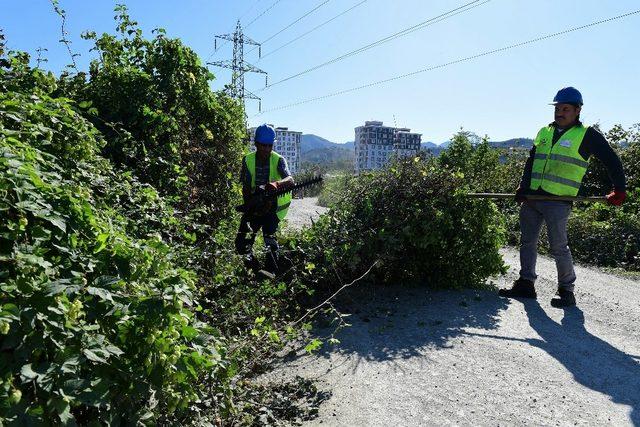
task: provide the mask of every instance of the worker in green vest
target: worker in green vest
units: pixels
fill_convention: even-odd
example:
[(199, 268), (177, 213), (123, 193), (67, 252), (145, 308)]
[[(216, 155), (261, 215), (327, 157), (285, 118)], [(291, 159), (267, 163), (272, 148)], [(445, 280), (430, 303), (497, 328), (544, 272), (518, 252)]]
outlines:
[(558, 91), (552, 103), (555, 107), (554, 122), (543, 128), (537, 134), (519, 186), (516, 192), (516, 198), (521, 204), (519, 217), (521, 230), (520, 253), (520, 276), (510, 289), (500, 289), (499, 295), (506, 297), (537, 298), (535, 289), (537, 246), (542, 223), (546, 223), (551, 252), (556, 264), (558, 275), (558, 285), (557, 296), (551, 300), (551, 305), (560, 308), (574, 306), (576, 302), (574, 292), (576, 278), (571, 252), (568, 246), (567, 225), (572, 203), (561, 201), (536, 201), (527, 199), (526, 195), (531, 194), (555, 196), (577, 196), (588, 167), (589, 158), (593, 155), (605, 165), (614, 190), (607, 195), (607, 203), (618, 206), (624, 202), (626, 195), (626, 180), (620, 159), (601, 133), (593, 127), (583, 125), (579, 119), (583, 101), (581, 93), (573, 87), (567, 87)]
[[(258, 216), (243, 215), (235, 241), (236, 251), (245, 257), (245, 264), (256, 272), (261, 271), (270, 273), (271, 277), (278, 272), (279, 245), (276, 239), (276, 234), (279, 222), (286, 217), (291, 198), (291, 192), (279, 196), (272, 208), (265, 214)], [(284, 157), (273, 151), (273, 145), (276, 140), (276, 133), (272, 126), (264, 124), (256, 128), (254, 136), (256, 151), (247, 154), (242, 160), (241, 178), (243, 199), (246, 204), (258, 187), (263, 186), (267, 190), (272, 192), (293, 187), (294, 181)], [(261, 228), (267, 252), (266, 264), (264, 270), (260, 268), (253, 254), (252, 249), (257, 233)]]

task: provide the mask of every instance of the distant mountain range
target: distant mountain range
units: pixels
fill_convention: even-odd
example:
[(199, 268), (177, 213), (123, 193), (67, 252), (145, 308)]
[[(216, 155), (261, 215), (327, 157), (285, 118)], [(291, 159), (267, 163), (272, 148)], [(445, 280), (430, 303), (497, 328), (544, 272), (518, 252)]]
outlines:
[[(344, 161), (348, 161), (354, 159), (354, 142), (350, 141), (345, 143), (336, 143), (316, 135), (312, 134), (303, 134), (301, 138), (301, 161), (304, 162), (326, 164)], [(491, 147), (504, 149), (509, 148), (525, 149), (532, 146), (533, 140), (529, 138), (515, 138), (504, 141), (489, 141)], [(421, 143), (421, 148), (431, 150), (434, 154), (438, 154), (450, 145), (452, 141), (447, 141), (439, 144), (429, 141)]]
[(353, 146), (353, 142), (344, 144), (339, 144), (332, 142), (313, 134), (303, 134), (301, 140), (301, 152), (300, 159), (303, 166), (309, 163), (323, 165), (331, 169), (351, 169), (355, 155)]
[(319, 136), (312, 134), (303, 134), (301, 140), (301, 153), (303, 156), (311, 151), (322, 149), (327, 149), (334, 148), (338, 149), (343, 148), (354, 148), (352, 147), (347, 147), (342, 144), (338, 144), (330, 141)]

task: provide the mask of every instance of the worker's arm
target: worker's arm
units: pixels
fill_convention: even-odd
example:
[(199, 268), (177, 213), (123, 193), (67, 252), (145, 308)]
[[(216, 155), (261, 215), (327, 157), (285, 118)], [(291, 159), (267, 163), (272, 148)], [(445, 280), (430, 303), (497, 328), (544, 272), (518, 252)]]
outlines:
[(295, 183), (293, 178), (290, 172), (285, 158), (281, 157), (278, 164), (278, 172), (283, 178), (277, 181), (269, 183), (269, 188), (270, 187), (272, 191), (291, 188)]
[(282, 179), (278, 181), (277, 182), (278, 189), (285, 188), (289, 188), (293, 186), (295, 184), (292, 176), (288, 176), (288, 177)]
[(619, 157), (601, 133), (592, 127), (588, 127), (583, 143), (580, 148), (580, 154), (583, 158), (588, 159), (592, 155), (596, 157), (605, 167), (613, 186), (616, 191), (626, 191), (626, 180), (622, 164)]
[(614, 205), (618, 206), (622, 204), (626, 197), (626, 180), (622, 164), (619, 157), (600, 132), (591, 127), (587, 129), (583, 143), (580, 148), (580, 154), (583, 158), (587, 158), (592, 155), (602, 162), (606, 169), (614, 188), (614, 190), (606, 196), (608, 203)]

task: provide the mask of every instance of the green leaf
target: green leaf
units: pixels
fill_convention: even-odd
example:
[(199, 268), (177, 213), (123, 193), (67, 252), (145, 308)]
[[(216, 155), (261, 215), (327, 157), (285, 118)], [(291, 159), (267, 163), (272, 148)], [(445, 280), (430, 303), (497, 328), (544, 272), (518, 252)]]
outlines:
[(80, 290), (81, 286), (79, 285), (71, 285), (71, 279), (60, 279), (58, 280), (47, 284), (47, 288), (48, 292), (47, 296), (53, 296), (58, 295), (64, 293), (67, 295), (71, 295), (76, 293)]
[(62, 364), (61, 371), (65, 373), (69, 373), (73, 374), (77, 372), (77, 371), (76, 367), (80, 364), (80, 360), (79, 356), (74, 356), (68, 359)]
[(70, 412), (70, 404), (64, 400), (60, 398), (51, 399), (52, 401), (54, 408), (55, 408), (62, 423), (67, 426), (76, 426), (75, 418), (73, 416)]
[(94, 254), (96, 254), (100, 252), (106, 247), (108, 238), (109, 238), (109, 233), (100, 233), (96, 238), (98, 245), (94, 250)]
[(87, 287), (86, 289), (89, 294), (97, 296), (101, 299), (104, 300), (108, 301), (113, 302), (113, 298), (111, 292), (105, 289), (93, 287)]
[(113, 345), (109, 345), (104, 349), (108, 352), (116, 356), (120, 356), (121, 355), (125, 353), (119, 348)]
[(41, 374), (38, 373), (33, 370), (31, 364), (27, 364), (22, 367), (20, 372), (21, 376), (23, 379), (23, 381), (32, 380), (38, 378)]
[(61, 231), (66, 232), (66, 223), (62, 217), (56, 216), (49, 216), (45, 218), (47, 220), (52, 224), (61, 230)]
[(121, 279), (117, 277), (111, 276), (99, 276), (99, 277), (95, 279), (94, 284), (96, 287), (103, 288), (109, 288), (113, 285), (121, 281)]
[(36, 265), (44, 268), (48, 268), (52, 266), (52, 264), (44, 259), (44, 258), (31, 254), (18, 253), (18, 258), (22, 261), (26, 262), (27, 264)]
[(269, 339), (273, 342), (280, 342), (280, 338), (276, 330), (270, 330), (268, 333)]
[(190, 340), (194, 338), (199, 334), (198, 330), (193, 327), (189, 325), (187, 325), (182, 328), (181, 334), (185, 339)]
[(2, 305), (2, 310), (3, 312), (7, 312), (12, 314), (15, 316), (19, 315), (19, 309), (17, 305), (12, 303), (7, 303)]
[(6, 117), (10, 118), (19, 123), (23, 123), (23, 119), (14, 114), (8, 113), (3, 111), (2, 114)]
[(309, 352), (307, 353), (312, 353), (312, 352), (317, 350), (321, 347), (322, 343), (322, 341), (318, 339), (314, 339), (306, 346), (305, 347), (305, 351)]
[(93, 351), (88, 349), (83, 349), (83, 353), (87, 359), (94, 362), (103, 363), (107, 363), (107, 361), (105, 358), (101, 357), (98, 355)]
[(64, 382), (63, 387), (67, 394), (76, 395), (84, 391), (91, 391), (91, 381), (84, 379), (71, 379), (73, 380), (68, 380)]

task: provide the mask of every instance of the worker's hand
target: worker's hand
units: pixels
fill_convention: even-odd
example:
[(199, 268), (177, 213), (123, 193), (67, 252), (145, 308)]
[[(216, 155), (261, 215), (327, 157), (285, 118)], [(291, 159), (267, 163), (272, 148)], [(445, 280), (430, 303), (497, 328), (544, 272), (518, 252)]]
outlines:
[(279, 188), (279, 183), (276, 181), (266, 184), (265, 189), (269, 192), (276, 192)]
[(606, 196), (606, 197), (608, 204), (614, 205), (615, 206), (619, 206), (623, 204), (623, 203), (626, 198), (626, 192), (624, 191), (618, 190), (614, 190)]
[(524, 189), (519, 186), (516, 190), (515, 193), (515, 199), (518, 204), (521, 204), (525, 202), (526, 200), (525, 193)]

